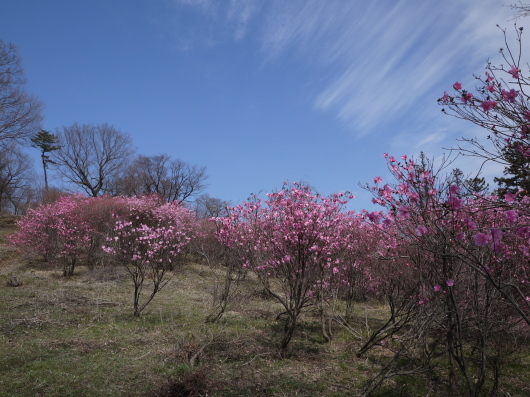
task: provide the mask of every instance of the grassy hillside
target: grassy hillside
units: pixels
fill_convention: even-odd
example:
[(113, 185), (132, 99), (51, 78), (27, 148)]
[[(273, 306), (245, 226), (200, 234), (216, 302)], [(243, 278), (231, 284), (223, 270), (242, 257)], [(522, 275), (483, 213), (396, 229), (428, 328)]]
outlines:
[[(334, 325), (334, 340), (330, 343), (324, 343), (319, 333), (318, 316), (310, 310), (304, 315), (284, 360), (279, 358), (277, 352), (281, 323), (275, 317), (282, 311), (275, 301), (259, 293), (257, 282), (251, 275), (242, 283), (240, 294), (220, 322), (208, 325), (204, 320), (210, 310), (214, 278), (210, 269), (202, 264), (188, 264), (169, 274), (171, 281), (154, 299), (139, 318), (134, 318), (132, 308), (132, 284), (123, 268), (108, 267), (89, 270), (81, 265), (72, 278), (61, 278), (62, 269), (33, 259), (23, 258), (3, 243), (0, 247), (0, 396), (11, 396), (352, 396), (378, 370), (385, 353), (379, 350), (357, 359), (355, 354), (366, 336), (386, 315), (386, 307), (374, 302), (358, 303), (350, 332), (340, 325)], [(375, 395), (384, 396), (451, 395), (443, 385), (445, 374), (434, 371), (422, 377), (393, 377)], [(509, 372), (501, 388), (504, 396), (530, 395), (530, 379), (526, 366), (514, 363), (508, 367)], [(4, 219), (0, 223), (2, 237), (14, 229), (11, 221)], [(17, 287), (7, 286), (13, 275), (22, 285)]]

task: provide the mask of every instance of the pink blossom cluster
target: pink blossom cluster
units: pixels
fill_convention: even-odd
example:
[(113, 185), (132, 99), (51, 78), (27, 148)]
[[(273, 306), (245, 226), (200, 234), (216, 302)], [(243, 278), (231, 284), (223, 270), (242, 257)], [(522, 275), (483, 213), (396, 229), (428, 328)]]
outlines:
[(263, 282), (265, 288), (269, 288), (269, 280), (275, 278), (281, 283), (281, 292), (270, 290), (271, 294), (284, 306), (288, 314), (286, 329), (282, 349), (286, 347), (296, 323), (296, 319), (304, 307), (317, 296), (323, 297), (335, 285), (348, 283), (347, 271), (352, 266), (360, 266), (346, 253), (355, 251), (359, 237), (356, 231), (360, 223), (360, 218), (351, 212), (343, 212), (343, 207), (353, 196), (338, 192), (328, 197), (321, 196), (305, 185), (294, 182), (289, 186), (286, 182), (281, 190), (268, 194), (265, 201), (254, 195), (251, 200), (230, 209), (229, 217), (217, 218), (219, 240), (239, 254), (245, 266), (255, 271)]
[(83, 215), (89, 199), (80, 195), (64, 196), (52, 204), (48, 204), (29, 210), (27, 214), (17, 222), (17, 230), (9, 237), (10, 243), (26, 254), (41, 255), (46, 261), (59, 261), (64, 264), (64, 275), (71, 275), (76, 262), (80, 254), (84, 252), (91, 244), (91, 236), (94, 230), (93, 226)]
[[(525, 91), (530, 84), (529, 78), (524, 75), (518, 64), (521, 61), (511, 57), (511, 53), (507, 56), (501, 51), (510, 67), (487, 65), (485, 75), (475, 77), (480, 84), (471, 94), (472, 89), (459, 82), (453, 83), (454, 96), (445, 92), (437, 101), (444, 107), (442, 111), (455, 117), (470, 121), (479, 126), (488, 130), (490, 140), (501, 158), (504, 149), (514, 148), (523, 154), (526, 158), (530, 158), (530, 141), (529, 137), (530, 125), (528, 95)], [(496, 157), (486, 151), (484, 146), (475, 140), (462, 139), (469, 144), (469, 148), (460, 146), (461, 151), (469, 152), (476, 156), (495, 161)], [(522, 39), (519, 31), (518, 40)]]
[(242, 255), (247, 266), (267, 277), (280, 277), (294, 283), (302, 272), (307, 279), (306, 289), (315, 288), (311, 283), (320, 282), (338, 272), (338, 267), (341, 263), (341, 254), (347, 247), (352, 245), (352, 232), (359, 219), (350, 212), (342, 212), (342, 206), (349, 200), (345, 194), (335, 194), (329, 197), (323, 197), (312, 192), (311, 189), (295, 182), (291, 187), (286, 186), (277, 192), (268, 194), (265, 202), (255, 196), (252, 200), (232, 208), (228, 217), (215, 219), (218, 223), (218, 238), (227, 245), (239, 251)]
[[(467, 191), (449, 179), (440, 180), (427, 162), (415, 162), (412, 158), (402, 162), (393, 161), (386, 155), (389, 169), (397, 183), (380, 186), (380, 181), (368, 188), (374, 196), (373, 202), (382, 205), (387, 211), (366, 214), (366, 219), (381, 230), (388, 242), (395, 244), (396, 250), (388, 250), (386, 256), (394, 258), (407, 255), (417, 258), (406, 263), (417, 266), (417, 277), (430, 283), (422, 294), (422, 302), (426, 303), (425, 296), (436, 299), (433, 293), (442, 290), (441, 286), (453, 287), (469, 285), (476, 272), (481, 275), (482, 283), (492, 283), (502, 295), (509, 288), (514, 288), (519, 293), (510, 297), (513, 306), (526, 321), (530, 321), (530, 307), (525, 299), (530, 293), (530, 278), (528, 264), (530, 253), (530, 199), (523, 190), (515, 194), (509, 193), (504, 197), (482, 195)], [(401, 267), (409, 266), (402, 262)], [(468, 287), (465, 293), (471, 293)]]
[(186, 246), (196, 233), (197, 227), (197, 222), (192, 211), (177, 202), (166, 203), (161, 205), (159, 199), (155, 196), (125, 198), (123, 201), (127, 208), (126, 216), (116, 217), (113, 228), (107, 237), (103, 250), (108, 254), (114, 257), (127, 266), (142, 266), (165, 267), (169, 266), (182, 249)]
[(196, 221), (192, 211), (176, 203), (162, 204), (157, 196), (131, 197), (111, 197), (107, 196), (92, 198), (75, 195), (62, 197), (54, 203), (43, 205), (31, 210), (18, 222), (17, 229), (10, 239), (11, 244), (28, 254), (41, 255), (47, 261), (60, 261), (65, 263), (65, 275), (71, 275), (74, 266), (81, 255), (86, 255), (88, 260), (98, 252), (115, 257), (116, 254), (124, 261), (145, 261), (160, 264), (170, 263), (192, 237), (196, 228)]

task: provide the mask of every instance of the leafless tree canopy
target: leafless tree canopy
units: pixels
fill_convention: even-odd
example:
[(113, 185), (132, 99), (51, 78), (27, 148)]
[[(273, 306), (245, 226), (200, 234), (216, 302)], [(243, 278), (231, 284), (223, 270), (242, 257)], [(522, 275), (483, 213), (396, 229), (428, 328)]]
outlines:
[(40, 129), (42, 104), (34, 97), (26, 93), (24, 89), (25, 81), (21, 59), (15, 46), (0, 39), (0, 142), (8, 140), (12, 140), (20, 142), (25, 140)]
[(117, 193), (128, 195), (140, 195), (153, 193), (161, 195), (166, 201), (184, 201), (194, 196), (202, 191), (205, 187), (206, 174), (205, 167), (200, 167), (186, 163), (180, 160), (172, 160), (166, 153), (161, 155), (149, 156), (139, 155), (131, 164), (118, 183), (117, 189)]
[(23, 212), (34, 198), (35, 192), (35, 178), (33, 164), (30, 158), (15, 145), (3, 146), (0, 150), (0, 212), (9, 211), (17, 214)]
[(196, 214), (198, 218), (202, 219), (206, 219), (216, 217), (220, 217), (227, 216), (227, 208), (231, 206), (231, 203), (228, 201), (213, 197), (208, 194), (201, 194), (195, 201), (194, 205)]
[(96, 125), (76, 123), (69, 127), (65, 127), (57, 133), (59, 149), (52, 153), (52, 157), (60, 174), (68, 181), (80, 186), (88, 194), (94, 197), (112, 191), (111, 185), (119, 174), (123, 172), (129, 158), (134, 152), (130, 136), (126, 133), (122, 132), (107, 124)]

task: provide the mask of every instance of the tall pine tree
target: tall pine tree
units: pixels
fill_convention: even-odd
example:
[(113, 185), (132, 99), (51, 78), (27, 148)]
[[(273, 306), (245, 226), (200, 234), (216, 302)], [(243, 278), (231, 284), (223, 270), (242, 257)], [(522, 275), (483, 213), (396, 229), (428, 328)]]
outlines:
[(495, 177), (494, 180), (499, 186), (496, 192), (499, 196), (503, 197), (507, 193), (515, 193), (522, 189), (524, 195), (530, 195), (530, 158), (526, 157), (526, 152), (520, 144), (516, 145), (506, 145), (503, 151), (503, 158), (508, 164), (503, 172), (504, 177)]
[(489, 185), (486, 181), (484, 177), (472, 177), (474, 178), (470, 178), (465, 181), (465, 186), (468, 192), (472, 195), (484, 195), (488, 194), (489, 190)]
[(57, 141), (57, 137), (53, 134), (45, 130), (40, 130), (36, 135), (31, 138), (32, 143), (32, 147), (34, 147), (41, 150), (41, 155), (43, 167), (45, 184), (45, 190), (48, 191), (48, 183), (47, 172), (48, 164), (53, 164), (53, 162), (46, 153), (49, 153), (60, 148), (56, 145)]

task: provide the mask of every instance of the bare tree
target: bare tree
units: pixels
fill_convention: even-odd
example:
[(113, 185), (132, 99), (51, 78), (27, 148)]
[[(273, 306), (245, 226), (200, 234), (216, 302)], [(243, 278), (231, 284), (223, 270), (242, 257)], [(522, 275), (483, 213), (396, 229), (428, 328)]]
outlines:
[(168, 164), (171, 158), (165, 154), (150, 156), (138, 155), (134, 160), (126, 172), (123, 187), (127, 195), (140, 195), (153, 193), (157, 193), (165, 196), (165, 185), (167, 185), (168, 175)]
[(59, 149), (53, 152), (51, 157), (56, 164), (56, 168), (66, 180), (79, 186), (88, 194), (94, 197), (112, 191), (112, 184), (117, 176), (123, 171), (129, 158), (134, 152), (130, 136), (126, 133), (122, 132), (107, 124), (97, 125), (75, 123), (69, 127), (65, 127), (57, 133)]
[(173, 160), (166, 154), (151, 156), (138, 155), (123, 175), (118, 179), (116, 191), (118, 193), (129, 195), (158, 194), (164, 198), (167, 202), (176, 201), (185, 201), (199, 193), (204, 189), (206, 177), (205, 167), (200, 167), (186, 163), (180, 160)]
[(40, 129), (42, 104), (39, 100), (25, 92), (24, 87), (26, 82), (22, 66), (22, 62), (15, 45), (6, 42), (0, 39), (0, 141), (5, 141), (7, 140), (20, 142), (25, 140)]
[(20, 213), (29, 203), (33, 197), (34, 189), (32, 189), (34, 185), (34, 171), (33, 164), (30, 158), (15, 145), (4, 146), (0, 150), (0, 212), (9, 211), (16, 213)]
[(184, 201), (203, 190), (205, 187), (205, 181), (207, 177), (205, 172), (206, 168), (188, 164), (180, 160), (175, 160), (170, 163), (169, 176), (169, 182), (166, 196), (169, 201)]
[(12, 192), (8, 198), (8, 206), (10, 207), (10, 211), (15, 215), (21, 215), (25, 214), (27, 210), (33, 207), (38, 199), (39, 194), (39, 190), (34, 182), (36, 181), (35, 177), (28, 180), (28, 183), (21, 186), (17, 189)]
[(233, 205), (228, 201), (213, 197), (208, 194), (202, 194), (195, 200), (194, 205), (196, 216), (200, 219), (206, 219), (219, 217), (226, 216), (228, 213), (227, 208)]

